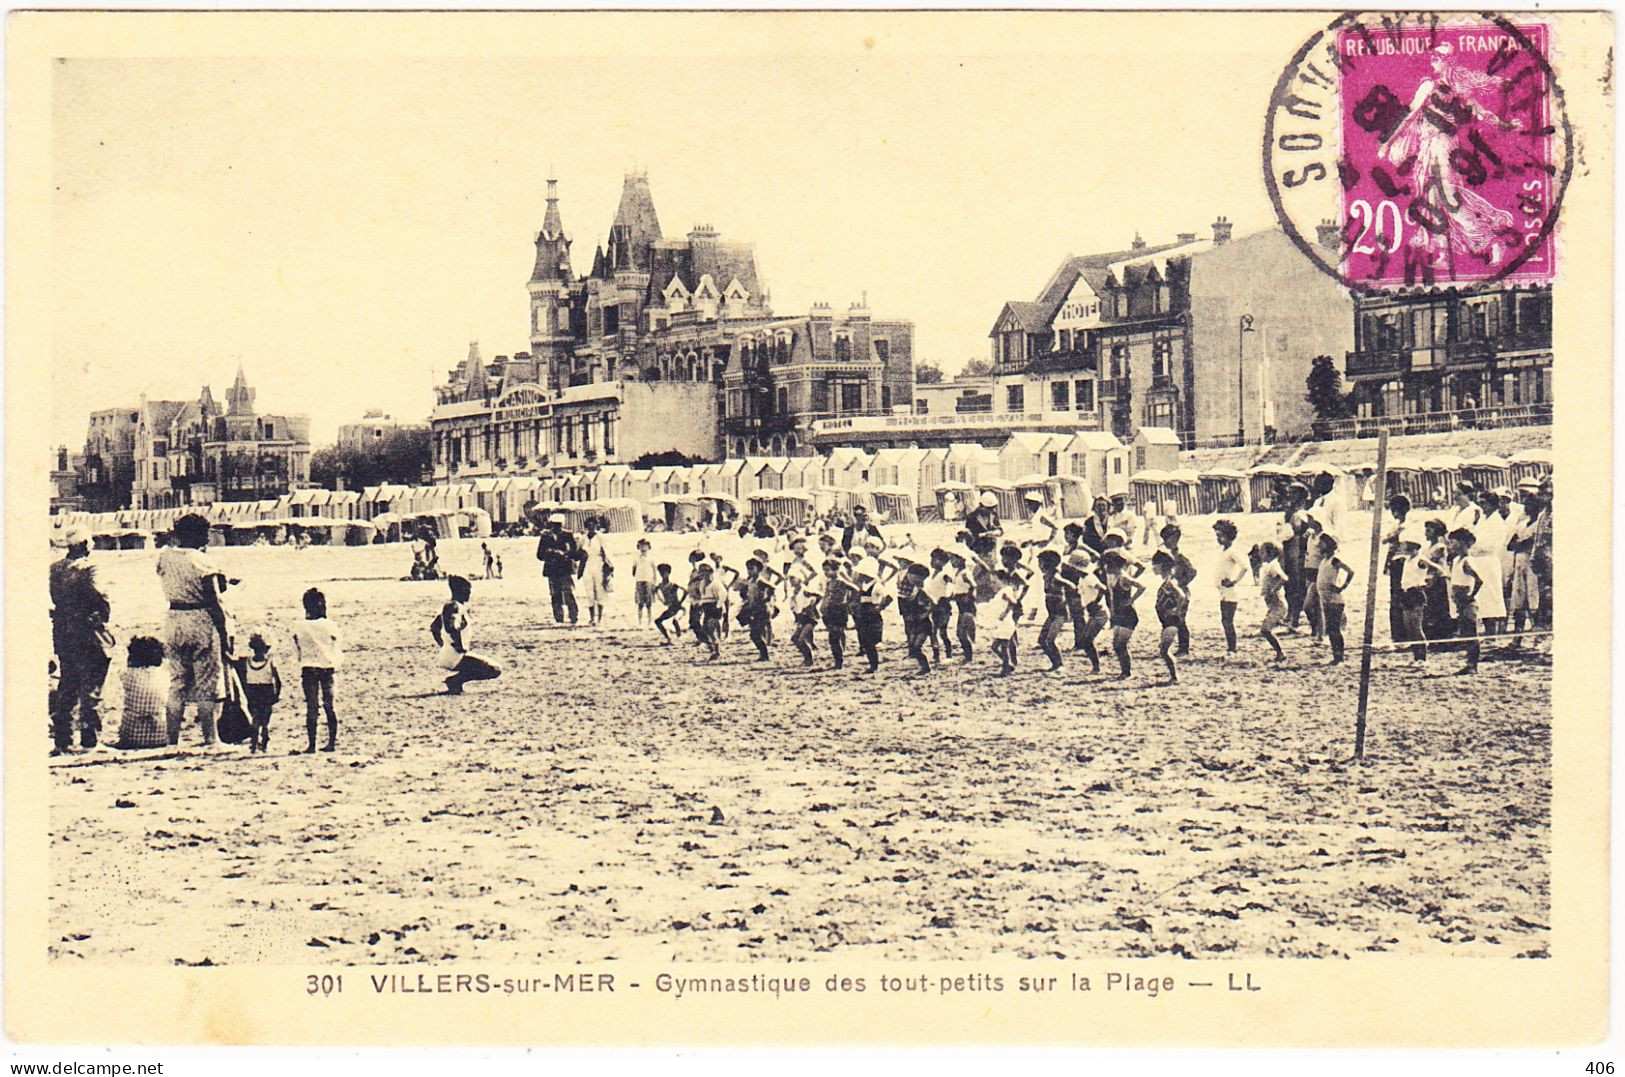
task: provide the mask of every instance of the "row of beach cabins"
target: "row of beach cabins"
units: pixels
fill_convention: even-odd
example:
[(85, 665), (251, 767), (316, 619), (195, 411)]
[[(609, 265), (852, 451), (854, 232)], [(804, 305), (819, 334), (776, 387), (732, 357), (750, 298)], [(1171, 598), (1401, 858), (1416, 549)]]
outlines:
[[(889, 523), (960, 519), (985, 493), (996, 497), (1001, 518), (1024, 521), (1038, 502), (1068, 519), (1087, 516), (1095, 493), (1126, 495), (1135, 511), (1177, 515), (1254, 512), (1278, 508), (1285, 485), (1329, 472), (1353, 505), (1370, 506), (1375, 465), (1261, 464), (1245, 469), (1131, 469), (1131, 460), (1145, 453), (1104, 432), (1063, 435), (1017, 431), (997, 450), (971, 443), (936, 449), (835, 449), (823, 457), (729, 459), (716, 463), (636, 469), (618, 463), (551, 477), (488, 477), (432, 486), (382, 485), (359, 491), (299, 489), (274, 500), (218, 503), (205, 507), (93, 514), (71, 513), (52, 518), (60, 528), (74, 522), (90, 528), (100, 548), (140, 548), (158, 540), (182, 513), (202, 511), (215, 525), (214, 541), (228, 545), (271, 543), (360, 544), (408, 540), (428, 529), (438, 537), (487, 537), (557, 512), (575, 530), (590, 516), (604, 520), (612, 531), (681, 530), (733, 526), (743, 518), (769, 517), (780, 527), (803, 526), (812, 516), (862, 506)], [(1421, 461), (1389, 459), (1389, 491), (1406, 493), (1417, 506), (1444, 506), (1462, 479), (1493, 488), (1551, 472), (1551, 456), (1546, 450), (1527, 450), (1510, 458), (1437, 456)]]

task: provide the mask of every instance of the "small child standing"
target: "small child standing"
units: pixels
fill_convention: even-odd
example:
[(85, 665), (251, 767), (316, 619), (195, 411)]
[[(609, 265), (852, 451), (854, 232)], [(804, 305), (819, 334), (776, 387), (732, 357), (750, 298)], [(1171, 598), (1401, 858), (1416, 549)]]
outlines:
[(856, 590), (846, 565), (836, 556), (830, 556), (824, 560), (824, 596), (820, 610), (833, 660), (833, 667), (838, 670), (844, 667), (845, 638)]
[(1176, 650), (1180, 638), (1189, 639), (1184, 622), (1189, 599), (1188, 593), (1175, 576), (1177, 563), (1168, 550), (1159, 550), (1153, 556), (1151, 563), (1152, 570), (1161, 580), (1155, 600), (1155, 608), (1161, 627), (1159, 646), (1159, 653), (1168, 671), (1170, 685), (1179, 681), (1175, 657), (1183, 652)]
[(261, 632), (253, 632), (248, 641), (250, 654), (244, 665), (244, 686), (247, 708), (252, 724), (250, 743), (251, 753), (267, 751), (269, 721), (275, 704), (279, 701), (282, 688), (280, 674), (270, 656), (270, 644)]
[(1258, 580), (1266, 608), (1260, 633), (1270, 644), (1275, 653), (1275, 660), (1280, 663), (1285, 661), (1285, 655), (1275, 632), (1287, 622), (1290, 613), (1283, 593), (1289, 578), (1280, 562), (1281, 554), (1279, 547), (1274, 542), (1266, 542), (1257, 548), (1259, 557)]
[(1466, 646), (1466, 663), (1457, 675), (1475, 675), (1480, 659), (1478, 597), (1485, 581), (1472, 561), (1472, 551), (1476, 538), (1470, 529), (1463, 527), (1450, 532), (1448, 538), (1451, 561), (1449, 581), (1452, 601), (1456, 612), (1456, 630), (1460, 637), (1470, 640)]
[(681, 622), (678, 618), (682, 610), (682, 603), (688, 592), (685, 588), (671, 580), (671, 565), (664, 563), (657, 566), (658, 581), (654, 589), (656, 596), (662, 601), (663, 611), (654, 621), (654, 626), (660, 634), (664, 643), (670, 645), (671, 637), (666, 628), (666, 623), (670, 623), (672, 632), (680, 635), (682, 630)]
[(856, 593), (853, 611), (853, 619), (860, 655), (868, 660), (868, 672), (872, 674), (878, 670), (880, 660), (878, 650), (883, 638), (883, 611), (893, 598), (885, 589), (885, 573), (878, 558), (866, 556), (855, 566)]
[(947, 597), (954, 607), (956, 615), (955, 634), (960, 647), (962, 664), (968, 664), (971, 660), (976, 634), (976, 600), (974, 583), (966, 556), (957, 549), (948, 553)]
[(1228, 654), (1237, 652), (1237, 636), (1234, 622), (1241, 584), (1249, 572), (1248, 561), (1233, 547), (1238, 531), (1234, 522), (1228, 519), (1220, 519), (1214, 523), (1213, 529), (1220, 548), (1216, 569), (1221, 619)]
[(1345, 645), (1342, 633), (1345, 615), (1344, 592), (1353, 579), (1355, 573), (1337, 554), (1339, 545), (1337, 537), (1323, 532), (1318, 538), (1319, 560), (1315, 587), (1318, 595), (1320, 622), (1332, 651), (1331, 665), (1340, 664), (1344, 659)]
[(483, 557), (484, 577), (487, 580), (493, 579), (495, 575), (495, 568), (494, 557), (487, 543), (481, 542), (481, 548)]
[[(820, 612), (820, 603), (824, 595), (824, 576), (816, 573), (801, 577), (801, 582), (791, 600), (793, 621), (792, 643), (801, 655), (803, 667), (811, 667), (814, 663), (814, 640)], [(804, 548), (804, 541), (798, 540), (799, 545)]]
[(318, 588), (309, 588), (302, 597), (305, 618), (294, 631), (295, 656), (301, 667), (301, 683), (306, 705), (307, 754), (315, 753), (316, 747), (319, 708), (325, 711), (328, 736), (323, 752), (336, 751), (337, 720), (335, 715), (333, 699), (335, 672), (342, 660), (340, 637), (336, 627), (328, 618), (325, 595)]
[(162, 642), (150, 636), (135, 636), (128, 643), (126, 668), (121, 677), (124, 699), (118, 739), (115, 746), (121, 749), (142, 749), (166, 747), (169, 743), (166, 722), (170, 680), (165, 663), (165, 648)]
[(930, 570), (923, 589), (932, 602), (932, 623), (931, 644), (934, 660), (940, 663), (942, 654), (953, 657), (953, 641), (950, 629), (953, 616), (953, 602), (949, 595), (951, 570), (947, 552), (940, 548), (934, 548), (929, 555)]
[(1108, 624), (1109, 620), (1104, 599), (1105, 587), (1085, 546), (1066, 556), (1061, 572), (1073, 583), (1073, 589), (1068, 598), (1075, 608), (1073, 613), (1074, 635), (1074, 651), (1082, 651), (1091, 664), (1091, 674), (1100, 674), (1100, 660), (1095, 641)]
[(651, 545), (647, 539), (639, 539), (636, 545), (637, 554), (632, 570), (634, 593), (636, 624), (642, 625), (653, 621), (653, 605), (657, 580), (656, 569), (650, 557)]
[(717, 661), (720, 657), (720, 645), (719, 638), (723, 592), (715, 579), (711, 564), (703, 560), (697, 563), (689, 595), (691, 610), (691, 623), (698, 642), (704, 644), (708, 650), (706, 661)]

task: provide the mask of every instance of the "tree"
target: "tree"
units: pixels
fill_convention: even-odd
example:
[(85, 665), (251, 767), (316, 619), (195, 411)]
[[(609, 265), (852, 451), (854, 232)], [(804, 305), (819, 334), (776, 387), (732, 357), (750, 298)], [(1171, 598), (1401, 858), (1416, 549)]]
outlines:
[(960, 371), (959, 377), (963, 378), (984, 376), (992, 373), (991, 360), (976, 358), (967, 361)]
[(939, 366), (932, 362), (923, 362), (916, 365), (914, 373), (915, 383), (919, 385), (932, 385), (944, 383), (945, 378), (944, 374)]
[(700, 458), (688, 456), (676, 450), (668, 450), (659, 452), (646, 453), (633, 460), (629, 465), (632, 469), (645, 470), (665, 466), (683, 467), (700, 462)]
[(1341, 373), (1330, 356), (1320, 355), (1313, 358), (1306, 380), (1306, 399), (1319, 420), (1337, 420), (1349, 417), (1352, 412), (1350, 397), (1343, 392)]
[(421, 428), (394, 429), (365, 449), (353, 446), (327, 446), (313, 453), (310, 464), (311, 480), (323, 488), (358, 490), (385, 483), (415, 485), (425, 481), (432, 464), (429, 431)]

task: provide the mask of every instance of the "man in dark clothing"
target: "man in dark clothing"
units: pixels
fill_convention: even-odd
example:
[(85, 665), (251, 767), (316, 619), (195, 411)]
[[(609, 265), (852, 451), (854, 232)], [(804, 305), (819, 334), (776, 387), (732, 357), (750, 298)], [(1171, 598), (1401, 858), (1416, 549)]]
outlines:
[(981, 496), (979, 504), (966, 518), (965, 527), (975, 539), (985, 536), (992, 536), (996, 538), (1002, 533), (999, 516), (997, 511), (998, 499), (992, 492), (984, 492)]
[(578, 562), (586, 560), (572, 534), (563, 529), (563, 516), (553, 515), (539, 539), (536, 556), (542, 563), (543, 574), (549, 585), (553, 618), (555, 623), (564, 624), (567, 610), (569, 624), (576, 625), (578, 618), (578, 609), (573, 587)]
[(843, 529), (842, 538), (842, 549), (849, 552), (853, 547), (855, 539), (861, 548), (864, 534), (884, 539), (878, 526), (869, 520), (866, 508), (862, 505), (856, 505), (853, 510), (853, 522)]
[(75, 710), (79, 717), (80, 746), (86, 749), (96, 747), (101, 727), (99, 711), (102, 686), (108, 671), (111, 640), (105, 627), (110, 613), (107, 598), (96, 583), (94, 569), (88, 562), (90, 537), (82, 528), (69, 530), (67, 556), (51, 565), (49, 573), (53, 643), (59, 667), (59, 687), (52, 701), (50, 717), (53, 737), (53, 756), (72, 753)]

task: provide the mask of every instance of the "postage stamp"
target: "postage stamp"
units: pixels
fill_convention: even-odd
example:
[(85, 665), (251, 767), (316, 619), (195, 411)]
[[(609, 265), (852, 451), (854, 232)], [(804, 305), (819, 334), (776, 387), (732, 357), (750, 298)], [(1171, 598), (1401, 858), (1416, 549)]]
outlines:
[(1268, 186), (1282, 225), (1316, 261), (1356, 290), (1494, 282), (1551, 283), (1557, 270), (1556, 220), (1570, 172), (1571, 133), (1563, 114), (1562, 93), (1550, 64), (1551, 27), (1544, 22), (1476, 16), (1385, 16), (1341, 18), (1306, 46), (1284, 72), (1271, 106), (1264, 152)]

